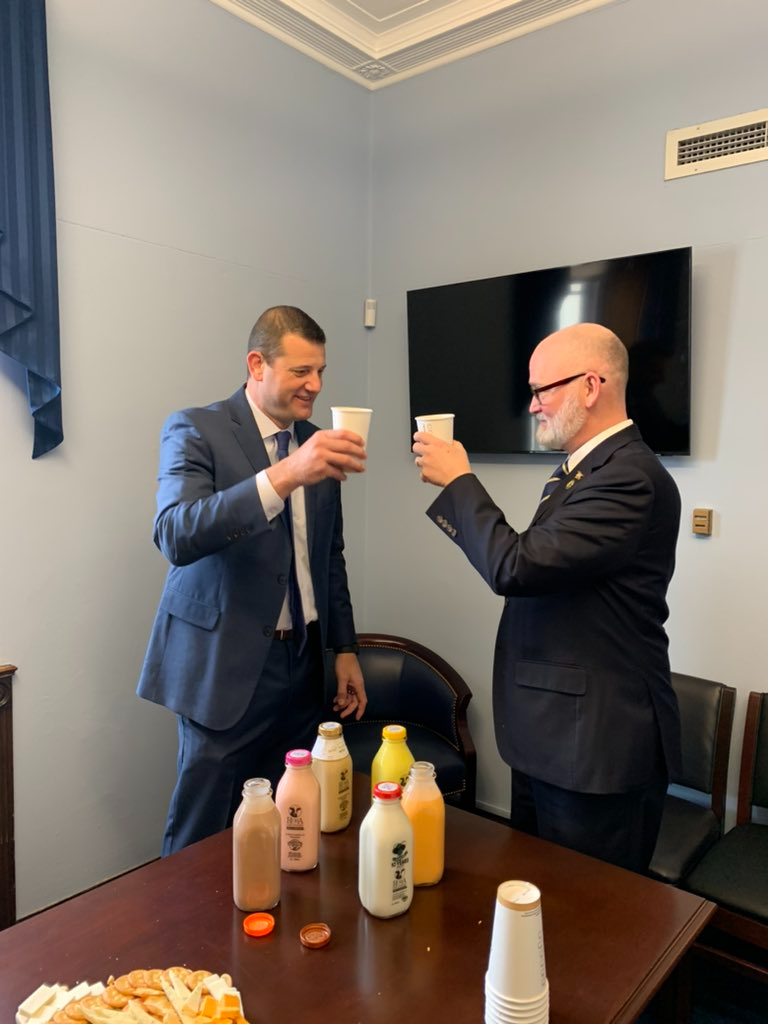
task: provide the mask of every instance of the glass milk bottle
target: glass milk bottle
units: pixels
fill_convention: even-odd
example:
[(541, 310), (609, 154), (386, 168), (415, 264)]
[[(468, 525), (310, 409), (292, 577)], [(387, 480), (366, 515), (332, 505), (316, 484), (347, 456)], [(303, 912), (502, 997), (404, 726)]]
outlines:
[(400, 787), (404, 787), (414, 758), (406, 743), (407, 735), (406, 727), (399, 725), (393, 724), (385, 726), (382, 730), (382, 743), (372, 762), (371, 774), (372, 780), (372, 790), (378, 782), (385, 781), (397, 782)]
[(312, 750), (312, 769), (319, 782), (321, 798), (320, 809), (320, 827), (322, 832), (335, 832), (346, 828), (350, 822), (352, 811), (352, 760), (343, 737), (341, 724), (337, 722), (326, 722), (319, 725), (317, 738)]
[(320, 827), (320, 786), (312, 770), (312, 756), (309, 750), (296, 749), (288, 752), (285, 758), (285, 771), (278, 784), (275, 796), (275, 802), (280, 815), (281, 827), (281, 868), (286, 871), (303, 871), (313, 869), (318, 864)]
[(402, 914), (410, 907), (413, 896), (412, 859), (413, 841), (413, 828), (401, 805), (401, 788), (398, 783), (385, 781), (377, 784), (374, 788), (372, 805), (362, 822), (359, 833), (359, 859), (358, 890), (361, 903), (371, 915), (381, 918), (388, 918)]
[(413, 855), (413, 880), (415, 886), (436, 884), (442, 877), (444, 869), (445, 807), (443, 796), (437, 784), (434, 765), (425, 761), (417, 761), (412, 764), (402, 798), (402, 807), (412, 823), (414, 836)]
[(233, 897), (235, 905), (242, 911), (262, 911), (271, 909), (279, 902), (281, 882), (280, 875), (280, 815), (272, 799), (272, 791), (269, 780), (260, 778), (246, 780), (243, 790), (243, 799), (234, 817), (233, 828)]

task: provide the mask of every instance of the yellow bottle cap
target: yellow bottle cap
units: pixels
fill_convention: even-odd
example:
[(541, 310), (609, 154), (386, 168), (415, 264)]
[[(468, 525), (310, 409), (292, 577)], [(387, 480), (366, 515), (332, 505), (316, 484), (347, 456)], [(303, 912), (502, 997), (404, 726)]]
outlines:
[(382, 738), (384, 739), (398, 741), (404, 741), (407, 737), (407, 731), (404, 726), (396, 724), (384, 726), (382, 732)]

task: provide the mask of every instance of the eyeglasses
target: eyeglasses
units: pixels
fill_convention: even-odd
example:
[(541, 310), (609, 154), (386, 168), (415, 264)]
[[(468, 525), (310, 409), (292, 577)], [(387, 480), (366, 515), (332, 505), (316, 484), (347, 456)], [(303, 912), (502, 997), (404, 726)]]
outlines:
[[(559, 380), (555, 382), (539, 387), (530, 386), (531, 396), (541, 403), (541, 395), (553, 389), (567, 384), (577, 379), (585, 376), (592, 371), (584, 371)], [(600, 375), (599, 379), (602, 384), (607, 380)]]

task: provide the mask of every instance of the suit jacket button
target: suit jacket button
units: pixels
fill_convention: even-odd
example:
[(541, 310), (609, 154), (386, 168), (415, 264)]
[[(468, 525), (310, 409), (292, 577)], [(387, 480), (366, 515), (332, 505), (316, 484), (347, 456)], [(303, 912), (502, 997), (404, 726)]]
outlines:
[(282, 586), (287, 584), (287, 576), (282, 574), (278, 575), (277, 580), (278, 584)]
[(263, 635), (268, 638), (273, 636), (273, 628), (269, 626), (265, 626), (263, 629)]

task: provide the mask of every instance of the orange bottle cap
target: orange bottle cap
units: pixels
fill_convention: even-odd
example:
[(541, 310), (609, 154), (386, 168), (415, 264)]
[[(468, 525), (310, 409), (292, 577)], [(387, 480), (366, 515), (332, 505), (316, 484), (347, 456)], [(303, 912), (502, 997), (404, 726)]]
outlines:
[(264, 912), (250, 914), (243, 920), (243, 930), (249, 935), (256, 937), (261, 937), (270, 933), (274, 929), (275, 919), (271, 914)]
[(304, 926), (300, 931), (300, 940), (303, 945), (309, 948), (319, 948), (324, 946), (330, 941), (331, 933), (330, 927), (325, 922), (314, 922)]

